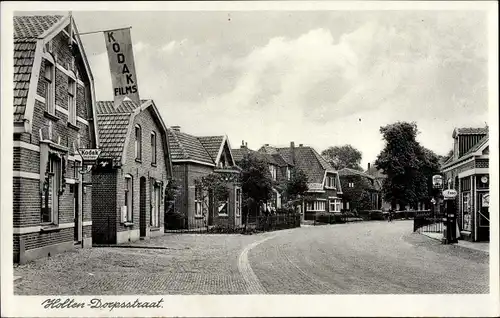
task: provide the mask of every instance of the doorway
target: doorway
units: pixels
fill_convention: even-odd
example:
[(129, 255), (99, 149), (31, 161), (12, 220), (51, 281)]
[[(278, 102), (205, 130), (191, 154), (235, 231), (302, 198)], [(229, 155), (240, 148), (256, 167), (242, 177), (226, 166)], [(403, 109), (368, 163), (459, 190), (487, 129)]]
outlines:
[(147, 224), (146, 219), (146, 178), (141, 176), (140, 181), (140, 193), (139, 208), (140, 216), (139, 214), (140, 224), (140, 238), (142, 238), (146, 237), (146, 228)]
[(82, 228), (80, 220), (79, 203), (79, 185), (75, 183), (76, 184), (70, 185), (70, 191), (71, 189), (73, 193), (74, 219), (74, 242), (76, 243), (80, 243), (81, 241), (81, 228)]

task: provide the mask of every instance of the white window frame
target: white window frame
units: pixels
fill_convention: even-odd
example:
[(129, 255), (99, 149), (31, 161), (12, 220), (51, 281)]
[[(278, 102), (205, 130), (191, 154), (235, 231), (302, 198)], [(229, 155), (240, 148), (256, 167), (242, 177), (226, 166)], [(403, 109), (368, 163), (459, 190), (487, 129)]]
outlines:
[(125, 191), (124, 200), (124, 206), (125, 204), (127, 210), (125, 222), (133, 222), (133, 204), (134, 202), (133, 197), (134, 193), (133, 188), (134, 188), (133, 183), (133, 176), (129, 174), (125, 175), (125, 186), (124, 193)]
[(275, 180), (277, 179), (277, 174), (276, 167), (273, 165), (269, 165), (269, 169), (271, 174), (272, 179)]
[(44, 78), (46, 82), (46, 87), (45, 98), (46, 110), (50, 115), (55, 115), (55, 70), (55, 61), (50, 54), (45, 54), (45, 61)]
[[(334, 198), (329, 200), (329, 211), (332, 212), (341, 212), (341, 208), (342, 204), (341, 200), (337, 198)], [(348, 206), (348, 202), (347, 205)], [(348, 207), (346, 208), (348, 209)]]
[(236, 217), (240, 217), (241, 216), (242, 198), (242, 192), (241, 188), (237, 187), (235, 189), (235, 213)]
[(306, 203), (306, 207), (308, 212), (325, 212), (326, 210), (326, 200), (317, 200), (313, 201), (309, 201)]
[(151, 163), (153, 164), (157, 164), (157, 136), (155, 132), (151, 132)]
[(152, 200), (151, 204), (150, 225), (150, 226), (154, 228), (158, 228), (160, 223), (161, 198), (161, 187), (158, 183), (154, 182), (153, 182), (151, 194), (151, 200)]
[(291, 178), (291, 171), (289, 167), (286, 167), (286, 172), (287, 180), (290, 180)]
[(45, 195), (49, 196), (49, 202), (50, 209), (49, 220), (41, 220), (41, 224), (42, 223), (58, 224), (59, 214), (59, 192), (62, 180), (62, 164), (61, 159), (57, 159), (49, 155), (49, 160), (48, 164), (49, 168), (48, 175), (48, 189), (46, 193), (47, 194), (43, 194), (42, 201), (42, 208), (45, 203)]
[(202, 188), (198, 187), (195, 186), (195, 217), (201, 217), (203, 214), (203, 197)]
[[(229, 212), (229, 201), (230, 195), (229, 197), (229, 192), (227, 192), (226, 200), (224, 205), (222, 207), (226, 207), (226, 213), (222, 213), (220, 212), (222, 209), (219, 205), (217, 209), (219, 210), (217, 211), (219, 216), (228, 216)], [(225, 201), (219, 201), (219, 202), (218, 204), (220, 204), (221, 203)]]
[(136, 124), (135, 127), (134, 133), (135, 139), (134, 148), (135, 146), (135, 159), (139, 161), (143, 160), (142, 159), (142, 129), (140, 125)]
[(71, 77), (68, 77), (68, 120), (71, 124), (76, 125), (77, 119), (76, 98), (76, 91), (77, 87), (76, 84), (76, 80)]

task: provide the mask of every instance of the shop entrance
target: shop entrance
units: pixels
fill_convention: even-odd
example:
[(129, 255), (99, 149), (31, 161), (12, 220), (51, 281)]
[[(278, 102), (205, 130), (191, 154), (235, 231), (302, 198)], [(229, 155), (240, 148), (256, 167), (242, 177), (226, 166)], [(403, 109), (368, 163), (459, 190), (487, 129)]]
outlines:
[(489, 204), (489, 192), (485, 191), (478, 192), (477, 195), (478, 208), (477, 213), (477, 223), (478, 221), (477, 230), (477, 241), (489, 241), (489, 229), (490, 225)]

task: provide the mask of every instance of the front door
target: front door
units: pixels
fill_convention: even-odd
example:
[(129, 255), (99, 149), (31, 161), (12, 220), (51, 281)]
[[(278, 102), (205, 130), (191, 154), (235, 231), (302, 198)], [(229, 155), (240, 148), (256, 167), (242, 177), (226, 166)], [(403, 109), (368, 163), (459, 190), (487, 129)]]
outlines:
[(478, 192), (477, 195), (478, 204), (477, 223), (478, 221), (477, 228), (477, 241), (489, 241), (489, 218), (490, 220), (489, 211), (489, 192)]
[(146, 222), (146, 178), (141, 176), (140, 181), (140, 200), (139, 205), (140, 213), (139, 217), (140, 221), (140, 237), (145, 237), (146, 235), (146, 227), (147, 223)]

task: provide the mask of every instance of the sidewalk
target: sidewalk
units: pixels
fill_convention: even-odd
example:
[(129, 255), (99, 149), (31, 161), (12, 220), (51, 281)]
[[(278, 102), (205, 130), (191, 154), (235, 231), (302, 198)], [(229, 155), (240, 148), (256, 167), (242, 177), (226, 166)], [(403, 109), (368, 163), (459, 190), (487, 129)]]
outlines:
[[(458, 240), (457, 246), (484, 252), (489, 254), (489, 242), (471, 242), (463, 240)], [(426, 232), (422, 232), (421, 234), (431, 238), (434, 239), (441, 241), (443, 238), (443, 233)]]

